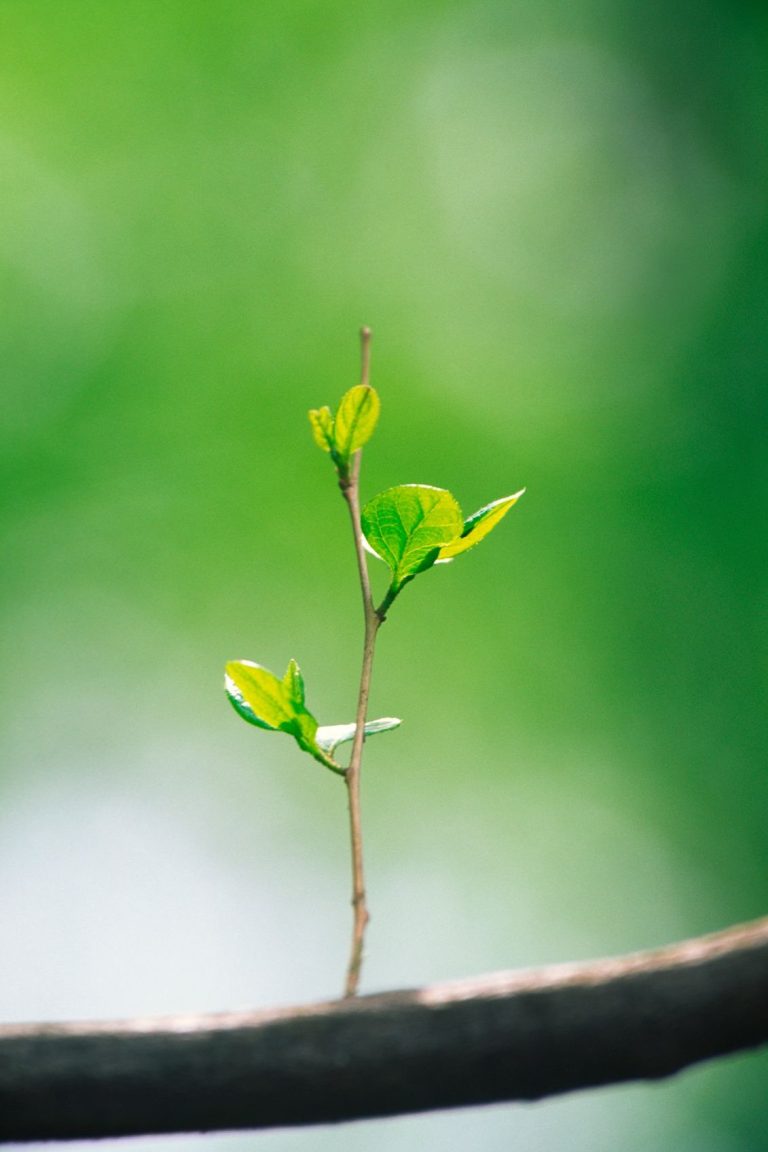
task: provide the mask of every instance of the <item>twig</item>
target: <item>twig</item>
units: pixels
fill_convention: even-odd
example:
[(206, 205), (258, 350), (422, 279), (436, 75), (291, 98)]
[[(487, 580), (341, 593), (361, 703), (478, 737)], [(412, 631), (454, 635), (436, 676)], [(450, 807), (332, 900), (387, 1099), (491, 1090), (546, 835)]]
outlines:
[[(353, 457), (348, 476), (340, 486), (349, 508), (353, 533), (363, 604), (365, 628), (363, 658), (356, 716), (356, 728), (349, 765), (345, 774), (350, 822), (353, 882), (353, 935), (344, 993), (347, 998), (357, 995), (363, 956), (365, 930), (369, 919), (365, 890), (360, 802), (360, 773), (376, 636), (382, 619), (373, 606), (361, 524), (359, 494), (359, 478), (361, 455), (359, 450)], [(371, 331), (365, 326), (361, 331), (361, 383), (367, 385), (369, 381)]]
[(657, 951), (589, 963), (493, 975), (452, 984), (267, 1012), (117, 1022), (0, 1027), (0, 1141), (58, 1140), (146, 1134), (317, 1124), (513, 1100), (529, 1100), (597, 1085), (666, 1077), (694, 1063), (768, 1043), (768, 918)]

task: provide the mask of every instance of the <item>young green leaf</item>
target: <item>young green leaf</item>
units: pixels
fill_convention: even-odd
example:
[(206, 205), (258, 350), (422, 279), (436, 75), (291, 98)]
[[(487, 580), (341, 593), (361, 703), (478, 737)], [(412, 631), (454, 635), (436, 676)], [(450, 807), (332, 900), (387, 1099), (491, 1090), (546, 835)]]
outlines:
[(334, 421), (329, 407), (325, 406), (319, 409), (310, 410), (308, 414), (315, 442), (324, 451), (331, 453), (334, 447)]
[[(317, 729), (316, 738), (317, 744), (330, 755), (334, 755), (336, 749), (339, 745), (353, 740), (357, 725), (354, 723), (323, 726)], [(400, 718), (386, 717), (366, 722), (364, 728), (366, 737), (397, 728), (401, 723)]]
[(316, 739), (318, 727), (316, 719), (305, 707), (303, 678), (296, 662), (291, 660), (282, 681), (267, 669), (251, 661), (230, 661), (225, 668), (225, 687), (229, 700), (240, 716), (248, 722), (264, 729), (283, 731), (293, 736), (301, 748), (335, 772), (343, 774), (342, 770)]
[(289, 730), (295, 721), (295, 708), (291, 694), (284, 682), (280, 680), (270, 671), (250, 661), (231, 661), (226, 665), (225, 676), (226, 690), (237, 710), (251, 723), (268, 730)]
[(305, 690), (303, 677), (296, 661), (292, 658), (289, 662), (285, 675), (283, 679), (283, 683), (295, 705), (302, 708), (304, 707)]
[(466, 519), (459, 538), (441, 547), (438, 557), (438, 562), (448, 560), (472, 548), (488, 535), (524, 493), (525, 488), (512, 495), (496, 500), (480, 509)]
[(447, 490), (423, 485), (404, 485), (388, 489), (374, 497), (363, 509), (361, 518), (363, 531), (370, 547), (387, 563), (392, 572), (392, 584), (387, 598), (390, 602), (406, 582), (432, 565), (438, 557), (441, 547), (455, 540), (462, 532), (463, 520), (460, 508), (454, 497)]
[(348, 480), (350, 459), (372, 436), (379, 416), (380, 402), (375, 389), (365, 383), (349, 389), (342, 398), (335, 418), (327, 406), (309, 411), (309, 418), (315, 443), (323, 450), (330, 453), (342, 483)]
[(372, 436), (379, 416), (380, 404), (378, 393), (369, 385), (360, 384), (348, 390), (342, 398), (335, 418), (333, 435), (335, 451), (345, 464), (352, 454), (364, 446)]

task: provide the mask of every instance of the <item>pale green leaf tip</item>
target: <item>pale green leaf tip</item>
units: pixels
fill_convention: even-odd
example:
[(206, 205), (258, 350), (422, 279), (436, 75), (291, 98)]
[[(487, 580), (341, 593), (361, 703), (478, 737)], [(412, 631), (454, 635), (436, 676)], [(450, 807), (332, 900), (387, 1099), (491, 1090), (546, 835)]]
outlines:
[(364, 533), (363, 532), (362, 539), (363, 548), (366, 552), (380, 561), (385, 562), (379, 554), (369, 543)]
[[(331, 756), (339, 745), (353, 740), (357, 725), (353, 722), (348, 724), (329, 725), (318, 728), (316, 734), (316, 743)], [(365, 733), (367, 737), (398, 728), (402, 722), (399, 718), (389, 717), (385, 717), (365, 722)]]

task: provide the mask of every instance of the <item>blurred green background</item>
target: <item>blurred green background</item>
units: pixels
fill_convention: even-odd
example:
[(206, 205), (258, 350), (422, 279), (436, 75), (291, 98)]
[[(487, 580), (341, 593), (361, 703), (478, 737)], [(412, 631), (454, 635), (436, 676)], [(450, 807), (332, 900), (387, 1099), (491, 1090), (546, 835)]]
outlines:
[[(327, 459), (312, 444), (305, 410), (337, 399), (358, 378), (358, 325), (374, 327), (373, 379), (384, 401), (380, 428), (364, 460), (363, 497), (400, 481), (450, 486), (466, 511), (527, 484), (529, 491), (489, 541), (459, 563), (428, 573), (404, 593), (381, 636), (371, 711), (404, 717), (402, 730), (367, 747), (363, 798), (372, 922), (362, 988), (368, 991), (649, 947), (764, 914), (768, 908), (766, 717), (766, 343), (768, 283), (766, 8), (745, 3), (452, 0), (356, 4), (301, 0), (91, 3), (0, 2), (0, 257), (2, 272), (2, 733), (0, 745), (0, 1019), (54, 1019), (246, 1008), (332, 997), (340, 991), (351, 923), (344, 787), (285, 740), (240, 723), (221, 691), (224, 660), (250, 657), (280, 672), (293, 655), (306, 673), (309, 705), (324, 724), (353, 718), (362, 624), (348, 526)], [(302, 1132), (187, 1139), (199, 1152), (444, 1149), (723, 1152), (766, 1148), (766, 1057), (755, 1054), (694, 1071), (666, 1085), (619, 1088), (555, 1101)]]

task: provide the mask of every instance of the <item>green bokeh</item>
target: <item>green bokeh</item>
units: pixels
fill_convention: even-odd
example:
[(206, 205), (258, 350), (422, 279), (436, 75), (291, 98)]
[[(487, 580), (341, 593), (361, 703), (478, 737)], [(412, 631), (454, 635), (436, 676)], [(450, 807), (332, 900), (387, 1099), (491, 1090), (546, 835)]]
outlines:
[[(373, 376), (384, 410), (364, 463), (363, 496), (406, 481), (449, 487), (467, 511), (527, 484), (527, 494), (480, 549), (406, 588), (381, 635), (371, 713), (404, 717), (403, 728), (367, 748), (364, 798), (372, 921), (365, 990), (652, 946), (766, 912), (766, 739), (768, 199), (766, 11), (745, 3), (418, 3), (41, 3), (0, 3), (0, 272), (2, 615), (0, 806), (0, 1017), (19, 1019), (245, 1007), (338, 994), (349, 932), (345, 813), (342, 786), (283, 739), (239, 724), (221, 690), (224, 661), (248, 657), (280, 672), (294, 655), (306, 676), (309, 707), (324, 725), (353, 717), (362, 623), (347, 522), (327, 458), (312, 443), (306, 409), (336, 400), (358, 378), (357, 326), (374, 327)], [(666, 1086), (615, 1090), (557, 1102), (308, 1133), (205, 1139), (205, 1147), (470, 1148), (745, 1150), (764, 1148), (766, 1058), (757, 1055), (692, 1073)]]

